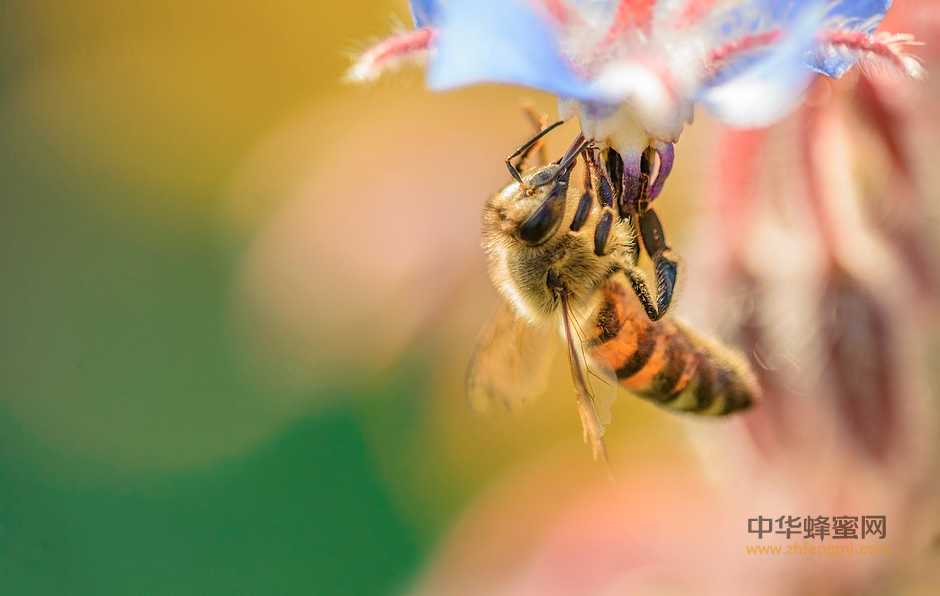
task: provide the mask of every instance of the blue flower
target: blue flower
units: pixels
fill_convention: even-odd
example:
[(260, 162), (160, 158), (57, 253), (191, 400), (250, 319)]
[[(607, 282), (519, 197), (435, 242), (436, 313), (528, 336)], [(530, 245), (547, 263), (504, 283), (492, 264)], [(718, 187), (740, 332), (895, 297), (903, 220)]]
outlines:
[(656, 148), (663, 159), (671, 159), (671, 148), (698, 103), (729, 125), (762, 127), (782, 117), (797, 103), (817, 72), (838, 79), (862, 56), (876, 56), (896, 63), (909, 74), (918, 75), (919, 64), (898, 48), (913, 41), (907, 36), (874, 35), (890, 4), (891, 0), (748, 0), (736, 2), (712, 0), (413, 0), (410, 5), (417, 30), (392, 37), (365, 53), (349, 74), (355, 79), (370, 79), (401, 59), (427, 55), (429, 87), (444, 90), (477, 83), (496, 82), (520, 85), (558, 94), (562, 118), (578, 116), (585, 137), (620, 151), (628, 168), (648, 146)]

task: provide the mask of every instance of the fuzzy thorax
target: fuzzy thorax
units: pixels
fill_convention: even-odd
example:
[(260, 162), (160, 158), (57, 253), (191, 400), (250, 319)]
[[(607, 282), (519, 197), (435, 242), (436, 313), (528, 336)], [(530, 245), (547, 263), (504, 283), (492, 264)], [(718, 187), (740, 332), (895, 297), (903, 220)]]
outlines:
[[(618, 221), (612, 230), (608, 254), (601, 256), (595, 255), (593, 232), (600, 214), (595, 209), (581, 230), (574, 232), (569, 229), (581, 194), (579, 190), (569, 191), (563, 219), (558, 231), (544, 243), (530, 247), (515, 235), (520, 225), (541, 203), (547, 192), (543, 186), (528, 190), (515, 181), (490, 198), (485, 205), (483, 216), (483, 246), (488, 258), (488, 269), (494, 285), (519, 316), (534, 324), (551, 323), (557, 317), (559, 305), (558, 289), (549, 287), (548, 278), (551, 270), (557, 284), (563, 287), (573, 308), (585, 313), (590, 310), (590, 300), (598, 287), (624, 266), (625, 253), (630, 244), (630, 229)], [(524, 183), (531, 180), (551, 164), (523, 176)]]

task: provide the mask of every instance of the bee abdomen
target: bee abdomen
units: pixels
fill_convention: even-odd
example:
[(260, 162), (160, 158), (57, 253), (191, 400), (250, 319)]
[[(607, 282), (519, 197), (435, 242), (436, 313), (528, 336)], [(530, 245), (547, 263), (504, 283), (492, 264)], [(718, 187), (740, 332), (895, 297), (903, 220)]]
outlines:
[(754, 403), (760, 391), (747, 365), (740, 356), (670, 319), (651, 322), (640, 308), (631, 308), (630, 297), (619, 284), (611, 283), (604, 291), (604, 299), (598, 312), (592, 349), (613, 368), (620, 384), (636, 395), (670, 409), (707, 416), (723, 416), (746, 409)]

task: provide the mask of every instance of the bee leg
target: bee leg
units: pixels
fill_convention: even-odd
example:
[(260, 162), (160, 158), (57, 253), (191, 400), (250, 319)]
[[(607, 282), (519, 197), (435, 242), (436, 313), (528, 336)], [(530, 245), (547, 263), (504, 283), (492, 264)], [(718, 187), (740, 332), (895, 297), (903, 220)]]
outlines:
[(570, 226), (571, 231), (576, 232), (581, 229), (589, 216), (594, 199), (593, 192), (590, 188), (587, 188), (582, 195), (573, 219)]
[(600, 157), (596, 149), (589, 152), (585, 152), (585, 180), (594, 191), (598, 201), (598, 205), (602, 208), (611, 208), (615, 205), (616, 199), (613, 186), (607, 173), (606, 168), (602, 168), (600, 164)]
[(644, 309), (649, 319), (653, 321), (658, 321), (665, 313), (665, 309), (658, 308), (658, 301), (654, 299), (647, 279), (642, 270), (634, 267), (625, 267), (624, 271), (630, 283), (633, 290)]
[(637, 238), (639, 233), (637, 228), (636, 217), (632, 215), (628, 215), (622, 219), (626, 224), (631, 232), (628, 237), (629, 241), (626, 250), (630, 260), (630, 264), (634, 267), (638, 266), (640, 255), (640, 250)]
[(671, 251), (668, 251), (656, 258), (654, 266), (657, 280), (657, 290), (658, 306), (661, 313), (664, 313), (670, 306), (673, 296), (678, 273), (678, 263), (676, 259), (671, 256)]
[(639, 229), (646, 252), (653, 261), (656, 274), (657, 286), (657, 304), (660, 315), (666, 311), (671, 303), (678, 273), (678, 264), (665, 240), (664, 233), (659, 219), (654, 210), (650, 209), (642, 214), (639, 218)]
[(600, 175), (598, 176), (597, 187), (597, 197), (600, 205), (605, 208), (612, 209), (615, 204), (615, 196), (612, 185), (605, 170), (600, 169)]
[(608, 247), (611, 229), (613, 222), (613, 213), (611, 209), (605, 209), (600, 218), (595, 229), (594, 238), (594, 253), (598, 256), (605, 256), (608, 252)]
[(617, 151), (608, 148), (605, 157), (606, 173), (608, 181), (612, 184), (614, 200), (617, 205), (621, 205), (621, 199), (623, 192), (623, 180), (624, 164), (621, 156)]
[(613, 190), (604, 168), (600, 167), (600, 160), (598, 150), (591, 148), (583, 152), (585, 164), (584, 181), (587, 190), (582, 196), (572, 226), (572, 230), (576, 231), (582, 227), (592, 208), (595, 200), (601, 214), (594, 231), (594, 253), (598, 256), (606, 256), (609, 252), (609, 243), (611, 230), (614, 222), (614, 214), (613, 210), (615, 202)]
[[(639, 215), (637, 224), (646, 252), (654, 262), (657, 284), (657, 305), (660, 316), (667, 310), (672, 300), (678, 272), (678, 263), (666, 241), (660, 220), (654, 211), (650, 208), (650, 204), (660, 193), (667, 177), (671, 171), (674, 160), (674, 146), (670, 143), (656, 148), (650, 147), (642, 154), (640, 162), (639, 194), (637, 205)], [(652, 169), (656, 158), (659, 163), (654, 178)]]
[[(595, 154), (593, 165), (590, 161), (584, 160), (589, 165), (584, 171), (591, 170), (591, 176), (584, 176), (591, 179), (602, 190), (597, 195), (604, 195), (603, 199), (598, 198), (598, 204), (603, 208), (613, 209), (617, 205), (619, 220), (625, 222), (631, 233), (626, 238), (628, 243), (624, 248), (625, 252), (629, 255), (631, 264), (636, 266), (640, 259), (640, 254), (637, 239), (636, 218), (631, 214), (624, 215), (620, 209), (623, 192), (623, 160), (618, 152), (608, 148), (604, 152), (599, 160)], [(599, 242), (595, 234), (595, 254), (602, 255), (598, 250)], [(600, 161), (604, 161), (604, 168), (600, 167)]]
[(582, 172), (582, 177), (583, 192), (578, 204), (576, 211), (570, 226), (570, 230), (574, 232), (580, 231), (590, 214), (595, 199), (595, 195), (591, 173), (595, 150), (591, 147), (583, 151), (582, 156), (585, 166)]

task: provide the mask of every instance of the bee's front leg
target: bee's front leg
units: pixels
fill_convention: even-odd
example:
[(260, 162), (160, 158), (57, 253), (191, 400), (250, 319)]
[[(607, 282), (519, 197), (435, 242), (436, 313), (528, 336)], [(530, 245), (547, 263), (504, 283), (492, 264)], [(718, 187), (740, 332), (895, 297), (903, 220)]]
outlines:
[[(599, 153), (595, 150), (584, 152), (585, 166), (585, 184), (596, 199), (597, 206), (601, 211), (594, 233), (594, 253), (598, 256), (605, 256), (612, 251), (611, 232), (614, 222), (615, 213), (614, 209), (619, 200), (615, 188), (610, 179), (608, 169), (601, 166)], [(579, 212), (586, 199), (591, 200), (583, 196), (579, 206)]]

